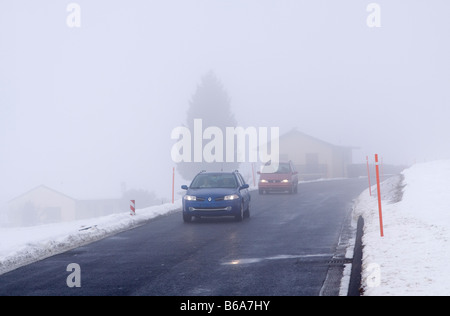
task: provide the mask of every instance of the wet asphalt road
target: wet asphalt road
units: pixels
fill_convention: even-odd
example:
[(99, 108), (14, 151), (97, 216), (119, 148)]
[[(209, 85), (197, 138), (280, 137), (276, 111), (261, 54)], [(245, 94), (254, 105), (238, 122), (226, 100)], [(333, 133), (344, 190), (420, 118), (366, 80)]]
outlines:
[[(298, 195), (282, 194), (259, 195), (256, 191), (252, 194), (251, 217), (239, 223), (227, 218), (215, 219), (204, 219), (187, 224), (182, 221), (181, 212), (157, 218), (142, 226), (18, 269), (0, 276), (0, 295), (142, 295), (237, 296), (241, 295), (286, 296), (319, 295), (329, 268), (329, 262), (336, 250), (344, 220), (351, 210), (352, 202), (367, 186), (366, 181), (358, 179), (300, 183)], [(80, 267), (81, 287), (68, 288), (66, 281), (70, 273), (65, 270), (70, 263), (77, 263)]]

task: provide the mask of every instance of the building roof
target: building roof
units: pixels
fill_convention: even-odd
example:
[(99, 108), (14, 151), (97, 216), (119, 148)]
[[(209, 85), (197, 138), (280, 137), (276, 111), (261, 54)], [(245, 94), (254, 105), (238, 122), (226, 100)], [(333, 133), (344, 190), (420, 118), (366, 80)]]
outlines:
[(298, 130), (296, 129), (298, 128), (293, 128), (293, 129), (286, 133), (280, 136), (280, 139), (284, 138), (293, 137), (300, 137), (307, 138), (315, 142), (320, 143), (323, 145), (336, 148), (346, 149), (350, 150), (351, 149), (358, 149), (358, 147), (350, 146), (345, 146), (335, 145), (315, 137), (309, 135)]
[(25, 196), (34, 191), (41, 188), (51, 191), (56, 194), (59, 195), (63, 196), (67, 198), (75, 201), (75, 199), (65, 194), (48, 187), (44, 185), (40, 185), (36, 187), (35, 187), (20, 195), (8, 201), (8, 203), (10, 203)]

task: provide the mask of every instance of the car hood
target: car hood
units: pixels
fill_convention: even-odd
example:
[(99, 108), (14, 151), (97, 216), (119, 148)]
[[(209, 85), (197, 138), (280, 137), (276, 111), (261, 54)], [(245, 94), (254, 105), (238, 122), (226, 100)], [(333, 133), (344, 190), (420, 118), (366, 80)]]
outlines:
[(221, 197), (232, 194), (237, 193), (237, 188), (201, 188), (197, 189), (189, 189), (187, 192), (188, 195), (192, 195), (206, 198), (210, 197), (214, 198)]

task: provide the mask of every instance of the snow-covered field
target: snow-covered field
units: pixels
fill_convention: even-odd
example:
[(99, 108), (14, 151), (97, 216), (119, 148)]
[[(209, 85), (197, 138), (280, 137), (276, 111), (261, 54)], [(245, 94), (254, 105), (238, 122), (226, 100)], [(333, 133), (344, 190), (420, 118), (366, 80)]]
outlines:
[(31, 227), (15, 228), (2, 228), (0, 231), (0, 274), (2, 274), (22, 266), (47, 257), (72, 249), (117, 233), (143, 224), (150, 219), (181, 209), (181, 200), (177, 200), (174, 204), (170, 203), (136, 210), (136, 215), (132, 216), (128, 212), (96, 218), (63, 223), (50, 224)]
[[(361, 214), (365, 221), (363, 241), (363, 283), (364, 295), (450, 295), (450, 274), (446, 269), (450, 259), (450, 161), (439, 161), (429, 163), (417, 164), (406, 170), (399, 176), (392, 177), (383, 182), (381, 188), (384, 228), (384, 237), (380, 237), (380, 233), (376, 187), (372, 186), (372, 197), (368, 190), (364, 191), (355, 202), (353, 213), (354, 223)], [(0, 274), (40, 259), (51, 256), (142, 224), (152, 218), (178, 210), (181, 206), (181, 199), (174, 203), (137, 210), (135, 217), (126, 213), (67, 223), (52, 224), (22, 228), (1, 228), (0, 233)]]
[(401, 176), (392, 177), (383, 182), (381, 189), (384, 230), (384, 237), (380, 237), (380, 232), (376, 186), (372, 188), (372, 198), (367, 190), (360, 195), (354, 207), (354, 220), (361, 214), (365, 221), (363, 241), (363, 281), (364, 295), (370, 296), (381, 295), (450, 295), (450, 274), (447, 269), (450, 259), (450, 161), (438, 161), (429, 163), (417, 164), (403, 172)]

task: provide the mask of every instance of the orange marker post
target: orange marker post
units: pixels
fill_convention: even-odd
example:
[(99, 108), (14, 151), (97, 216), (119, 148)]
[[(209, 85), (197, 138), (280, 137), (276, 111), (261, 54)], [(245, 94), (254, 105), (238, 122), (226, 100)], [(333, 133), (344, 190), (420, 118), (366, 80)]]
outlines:
[(375, 154), (376, 171), (377, 185), (378, 204), (379, 210), (380, 231), (381, 238), (382, 237), (384, 237), (383, 227), (382, 210), (381, 196), (380, 181), (379, 169), (378, 154)]

